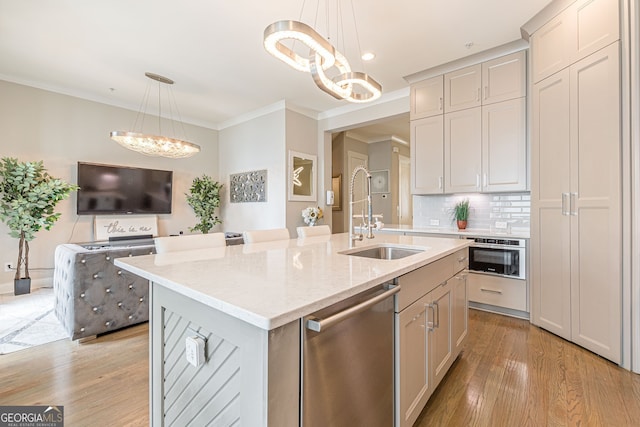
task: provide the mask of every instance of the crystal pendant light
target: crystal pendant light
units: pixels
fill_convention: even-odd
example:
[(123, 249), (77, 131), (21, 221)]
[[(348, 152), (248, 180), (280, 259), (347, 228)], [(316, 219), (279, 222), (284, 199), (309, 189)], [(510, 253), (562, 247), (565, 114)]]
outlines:
[[(200, 147), (193, 143), (167, 136), (162, 136), (161, 123), (161, 118), (162, 108), (160, 100), (160, 88), (161, 84), (171, 85), (175, 82), (168, 78), (153, 73), (147, 72), (145, 76), (158, 82), (158, 103), (159, 107), (158, 122), (158, 126), (159, 130), (158, 135), (149, 134), (135, 131), (112, 131), (109, 136), (120, 145), (131, 150), (150, 156), (158, 156), (170, 158), (183, 158), (192, 156), (200, 151)], [(141, 112), (143, 116), (143, 123), (147, 112), (142, 110), (142, 106), (147, 105), (148, 91), (142, 102), (141, 108), (136, 119), (136, 123)], [(184, 126), (181, 121), (181, 123), (184, 132)], [(135, 130), (137, 124), (133, 125)]]

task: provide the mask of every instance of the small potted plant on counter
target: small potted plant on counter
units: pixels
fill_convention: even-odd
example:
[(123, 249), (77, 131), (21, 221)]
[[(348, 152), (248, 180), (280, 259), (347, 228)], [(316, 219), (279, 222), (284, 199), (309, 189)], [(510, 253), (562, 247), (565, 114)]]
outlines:
[(192, 208), (196, 216), (200, 222), (193, 227), (188, 228), (191, 231), (199, 231), (206, 234), (216, 225), (222, 222), (214, 212), (220, 205), (220, 189), (224, 186), (205, 174), (201, 177), (194, 178), (190, 191), (187, 195), (187, 202)]
[(35, 238), (35, 234), (42, 229), (50, 230), (61, 214), (53, 211), (58, 202), (68, 197), (71, 192), (77, 190), (77, 186), (50, 176), (44, 167), (42, 161), (32, 162), (20, 162), (14, 158), (5, 157), (0, 160), (0, 218), (9, 228), (11, 237), (19, 239), (19, 246), (14, 283), (14, 291), (15, 295), (30, 293), (31, 283), (29, 268), (29, 242)]
[(456, 220), (457, 226), (459, 230), (466, 229), (469, 213), (469, 199), (464, 199), (457, 202), (454, 206), (451, 211), (453, 219)]

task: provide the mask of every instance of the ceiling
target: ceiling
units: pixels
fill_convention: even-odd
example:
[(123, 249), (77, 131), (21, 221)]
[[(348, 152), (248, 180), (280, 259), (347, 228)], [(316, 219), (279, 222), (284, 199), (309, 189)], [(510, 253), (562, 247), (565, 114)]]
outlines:
[[(301, 20), (313, 25), (316, 0), (185, 0), (55, 0), (0, 0), (0, 79), (66, 94), (138, 111), (149, 80), (143, 74), (148, 71), (174, 79), (173, 91), (181, 120), (218, 130), (226, 121), (283, 100), (302, 108), (322, 112), (345, 105), (317, 88), (310, 75), (296, 71), (266, 53), (262, 45), (263, 31), (272, 22), (286, 19)], [(382, 84), (385, 94), (409, 86), (402, 77), (521, 38), (519, 27), (548, 4), (549, 0), (514, 1), (510, 0), (405, 0), (383, 1), (352, 0), (357, 26), (353, 24), (350, 4), (342, 0), (345, 33), (331, 40), (347, 58), (355, 71), (367, 72)], [(371, 50), (377, 54), (374, 60), (364, 64), (359, 58), (358, 40), (362, 52)], [(323, 24), (318, 20), (313, 26), (326, 37), (332, 31)], [(328, 1), (334, 6), (337, 0), (318, 0), (320, 9), (324, 11)], [(358, 37), (349, 36), (349, 29), (357, 27)], [(319, 16), (338, 16), (322, 11)]]

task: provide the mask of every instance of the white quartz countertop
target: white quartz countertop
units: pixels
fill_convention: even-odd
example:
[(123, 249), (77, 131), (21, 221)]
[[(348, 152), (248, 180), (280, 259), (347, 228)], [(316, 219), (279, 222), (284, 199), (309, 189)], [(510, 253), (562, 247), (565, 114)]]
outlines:
[(271, 330), (425, 265), (468, 246), (471, 242), (463, 239), (379, 234), (373, 239), (355, 243), (357, 248), (386, 244), (390, 244), (423, 248), (424, 252), (397, 260), (379, 260), (339, 254), (348, 248), (348, 233), (327, 236), (231, 246), (218, 248), (121, 258), (115, 260), (116, 265), (154, 282), (153, 286), (164, 286), (206, 305), (266, 330)]
[[(467, 236), (470, 237), (488, 237), (503, 238), (526, 239), (530, 239), (530, 234), (529, 230), (513, 230), (509, 233), (495, 230), (476, 228), (470, 228), (463, 230), (459, 230), (456, 228), (451, 228), (435, 227), (431, 228), (425, 227), (418, 227), (410, 225), (385, 224), (381, 232), (406, 232), (430, 234), (445, 235)], [(376, 231), (374, 228), (374, 234)]]

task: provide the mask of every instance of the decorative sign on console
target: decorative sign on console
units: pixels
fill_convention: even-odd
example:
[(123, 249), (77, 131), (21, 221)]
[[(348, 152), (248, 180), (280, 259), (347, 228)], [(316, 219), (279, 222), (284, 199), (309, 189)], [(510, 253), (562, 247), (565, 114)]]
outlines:
[(267, 170), (259, 170), (230, 175), (230, 203), (255, 202), (266, 202), (267, 174)]
[(137, 216), (95, 216), (94, 229), (95, 240), (100, 241), (115, 237), (120, 237), (146, 235), (158, 236), (157, 216)]

